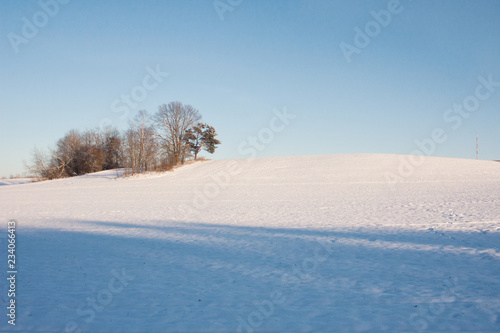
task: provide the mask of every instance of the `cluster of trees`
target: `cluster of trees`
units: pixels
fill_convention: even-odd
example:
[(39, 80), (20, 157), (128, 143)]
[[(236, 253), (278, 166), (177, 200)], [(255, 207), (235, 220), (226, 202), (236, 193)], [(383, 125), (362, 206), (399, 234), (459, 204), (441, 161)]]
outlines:
[(167, 171), (191, 158), (197, 159), (199, 152), (203, 149), (212, 154), (221, 142), (216, 138), (217, 134), (213, 127), (201, 122), (201, 114), (194, 107), (177, 102), (160, 105), (155, 115), (142, 110), (130, 121), (128, 129), (122, 133), (113, 128), (98, 129), (83, 131), (71, 130), (62, 138), (57, 141), (55, 148), (46, 153), (36, 148), (33, 151), (31, 164), (27, 166), (30, 173), (41, 179), (53, 179), (81, 175), (89, 173), (118, 168), (126, 168), (131, 173), (154, 171)]

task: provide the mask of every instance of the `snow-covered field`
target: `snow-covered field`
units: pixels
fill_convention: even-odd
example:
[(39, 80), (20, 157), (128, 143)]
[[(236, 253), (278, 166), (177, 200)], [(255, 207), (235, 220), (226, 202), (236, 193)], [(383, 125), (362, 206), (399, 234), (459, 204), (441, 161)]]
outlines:
[(0, 186), (11, 185), (17, 185), (34, 182), (32, 178), (15, 178), (13, 179), (0, 179)]
[[(17, 219), (16, 327), (7, 323), (7, 282), (4, 277), (0, 285), (0, 302), (3, 309), (0, 331), (45, 332), (269, 332), (433, 332), (500, 332), (500, 163), (483, 161), (427, 157), (421, 166), (407, 172), (401, 166), (408, 156), (364, 154), (266, 158), (250, 160), (225, 160), (194, 163), (165, 174), (120, 178), (115, 170), (69, 179), (0, 187), (0, 218), (4, 226), (0, 242), (5, 277), (7, 269), (7, 220)], [(387, 182), (397, 174), (398, 183)]]

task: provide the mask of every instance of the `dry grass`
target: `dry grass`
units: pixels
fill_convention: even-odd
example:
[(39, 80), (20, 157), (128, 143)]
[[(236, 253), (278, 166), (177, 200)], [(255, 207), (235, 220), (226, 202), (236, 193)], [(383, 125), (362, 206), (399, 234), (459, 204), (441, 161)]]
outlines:
[(150, 174), (155, 175), (167, 172), (173, 171), (178, 168), (184, 166), (193, 164), (199, 162), (203, 162), (210, 161), (210, 159), (207, 159), (203, 157), (201, 157), (194, 160), (189, 160), (184, 162), (184, 164), (173, 165), (171, 164), (167, 164), (148, 170), (133, 170), (129, 168), (125, 169), (124, 173), (123, 173), (122, 177), (130, 177), (143, 174), (147, 175)]

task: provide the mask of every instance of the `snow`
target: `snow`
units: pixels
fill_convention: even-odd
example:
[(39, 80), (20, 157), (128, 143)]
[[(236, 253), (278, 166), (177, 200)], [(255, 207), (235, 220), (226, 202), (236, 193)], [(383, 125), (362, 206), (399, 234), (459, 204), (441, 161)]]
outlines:
[(0, 179), (0, 186), (11, 185), (17, 185), (29, 183), (33, 182), (33, 179), (31, 178), (14, 178), (12, 179)]
[[(418, 167), (401, 168), (411, 157), (395, 155), (350, 154), (209, 161), (190, 164), (169, 173), (123, 178), (120, 171), (107, 171), (74, 178), (12, 186), (0, 186), (0, 220), (6, 223), (0, 246), (7, 258), (7, 220), (17, 219), (17, 309), (16, 326), (8, 325), (6, 315), (0, 322), (0, 331), (81, 332), (315, 332), (454, 331), (493, 332), (500, 330), (500, 163), (472, 160), (426, 157)], [(6, 310), (8, 285), (4, 278), (0, 288), (1, 307)], [(397, 175), (398, 182), (387, 181)]]

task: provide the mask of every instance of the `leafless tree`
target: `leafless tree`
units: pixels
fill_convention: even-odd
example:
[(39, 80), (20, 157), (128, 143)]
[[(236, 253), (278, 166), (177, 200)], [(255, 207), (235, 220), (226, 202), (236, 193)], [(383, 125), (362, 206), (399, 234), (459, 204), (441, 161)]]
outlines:
[(51, 159), (49, 155), (35, 146), (32, 153), (31, 163), (26, 163), (26, 167), (29, 173), (34, 176), (39, 180), (44, 180), (57, 178), (57, 171), (51, 163)]
[(123, 145), (121, 136), (118, 130), (114, 128), (109, 127), (104, 129), (104, 144), (105, 156), (106, 154), (104, 168), (105, 170), (120, 168), (122, 166), (123, 154), (122, 149)]
[(85, 173), (102, 171), (104, 168), (106, 160), (105, 141), (105, 135), (103, 131), (99, 129), (94, 129), (83, 132), (82, 137), (82, 144), (79, 149), (84, 150), (88, 158), (84, 161), (81, 162), (84, 164)]
[[(31, 165), (27, 166), (29, 171), (42, 179), (49, 179), (75, 176), (125, 166), (131, 169), (133, 173), (152, 170), (170, 170), (176, 165), (183, 163), (193, 152), (196, 156), (203, 145), (210, 152), (207, 148), (208, 143), (206, 131), (196, 133), (204, 136), (191, 139), (187, 135), (193, 136), (193, 130), (189, 130), (202, 119), (199, 111), (190, 105), (184, 105), (178, 101), (160, 105), (156, 114), (152, 116), (146, 110), (141, 110), (129, 124), (129, 129), (122, 135), (114, 128), (88, 130), (83, 132), (73, 129), (57, 141), (55, 149), (48, 155), (37, 149), (33, 153)], [(213, 147), (220, 142), (215, 139)], [(216, 135), (215, 130), (212, 136)]]
[(167, 105), (165, 104), (159, 106), (158, 111), (155, 115), (155, 119), (157, 127), (157, 136), (161, 147), (167, 155), (171, 157), (175, 164), (183, 163), (190, 152), (189, 151), (189, 147), (184, 138), (186, 131), (195, 124), (200, 121), (201, 117), (199, 111), (190, 105), (184, 105), (179, 102), (172, 102)]
[(137, 133), (133, 129), (129, 128), (129, 129), (125, 131), (123, 139), (124, 148), (124, 152), (125, 166), (129, 169), (132, 174), (139, 170), (139, 164), (140, 164), (138, 155), (139, 147), (140, 146)]
[(84, 174), (85, 167), (84, 165), (86, 160), (90, 158), (87, 153), (82, 147), (82, 137), (80, 131), (72, 129), (64, 137), (58, 140), (55, 151), (53, 153), (54, 164), (58, 165), (61, 170), (61, 176), (65, 177), (69, 177)]
[(49, 154), (46, 153), (36, 148), (33, 150), (31, 163), (25, 165), (29, 172), (40, 179), (51, 179), (81, 175), (94, 172), (121, 167), (122, 163), (122, 139), (119, 132), (115, 129), (110, 127), (103, 130), (99, 129), (89, 130), (82, 132), (74, 129), (66, 133), (65, 136), (57, 141), (55, 149), (51, 149)]
[(134, 133), (137, 141), (137, 155), (138, 167), (145, 171), (149, 171), (155, 164), (157, 149), (154, 124), (152, 116), (145, 110), (140, 110), (136, 116), (130, 121), (130, 128)]

